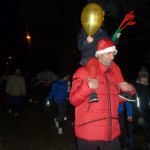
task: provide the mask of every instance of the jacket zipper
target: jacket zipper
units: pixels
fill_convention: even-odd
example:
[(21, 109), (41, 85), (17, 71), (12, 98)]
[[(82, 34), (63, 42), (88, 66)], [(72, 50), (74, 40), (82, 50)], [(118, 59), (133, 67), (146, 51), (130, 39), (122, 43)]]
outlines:
[(112, 140), (111, 139), (112, 134), (111, 136), (112, 133), (112, 122), (111, 109), (111, 105), (110, 92), (110, 84), (108, 79), (107, 74), (108, 73), (112, 70), (108, 69), (104, 74), (104, 76), (106, 80), (107, 93), (108, 107), (109, 107), (108, 112), (109, 110), (109, 116), (111, 116), (107, 119), (109, 119), (108, 122), (108, 140)]

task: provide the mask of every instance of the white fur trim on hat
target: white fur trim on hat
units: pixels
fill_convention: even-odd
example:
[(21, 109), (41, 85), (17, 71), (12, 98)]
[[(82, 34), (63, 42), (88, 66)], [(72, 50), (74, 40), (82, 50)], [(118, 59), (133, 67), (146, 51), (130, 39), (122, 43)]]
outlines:
[(95, 54), (95, 58), (96, 57), (100, 54), (108, 53), (109, 52), (113, 52), (114, 50), (115, 54), (116, 55), (118, 51), (117, 52), (116, 46), (112, 46), (110, 47), (109, 47), (103, 50), (97, 50)]

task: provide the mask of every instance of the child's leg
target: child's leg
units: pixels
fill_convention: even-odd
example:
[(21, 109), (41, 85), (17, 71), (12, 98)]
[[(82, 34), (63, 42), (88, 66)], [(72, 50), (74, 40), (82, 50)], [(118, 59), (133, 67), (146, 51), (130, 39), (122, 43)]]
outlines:
[[(97, 79), (98, 65), (98, 61), (96, 57), (91, 58), (87, 63), (87, 65), (88, 77), (91, 79), (89, 80), (94, 80), (97, 82), (99, 81), (96, 81)], [(95, 89), (91, 94), (90, 92), (89, 98), (89, 102), (97, 102), (98, 100), (97, 93), (96, 95)]]
[(96, 57), (92, 57), (87, 63), (87, 67), (88, 75), (91, 79), (96, 79), (97, 78), (98, 66), (98, 61)]

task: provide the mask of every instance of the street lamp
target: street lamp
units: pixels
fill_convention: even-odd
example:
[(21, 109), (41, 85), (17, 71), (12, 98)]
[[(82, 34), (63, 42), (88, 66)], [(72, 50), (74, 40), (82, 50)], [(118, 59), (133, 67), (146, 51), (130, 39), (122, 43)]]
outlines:
[(31, 37), (29, 33), (27, 31), (26, 38), (29, 44), (29, 45), (31, 49)]
[(30, 35), (27, 35), (26, 37), (29, 41), (31, 37), (30, 36)]

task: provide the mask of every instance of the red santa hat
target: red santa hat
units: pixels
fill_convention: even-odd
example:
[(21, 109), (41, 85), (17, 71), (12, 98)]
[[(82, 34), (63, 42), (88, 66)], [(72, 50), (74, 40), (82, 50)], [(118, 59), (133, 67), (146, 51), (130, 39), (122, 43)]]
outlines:
[(114, 51), (116, 56), (117, 52), (117, 50), (115, 45), (110, 39), (106, 38), (105, 38), (103, 39), (102, 39), (98, 41), (97, 50), (95, 54), (95, 58), (96, 57), (100, 54), (108, 53), (109, 52), (113, 52)]

